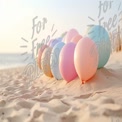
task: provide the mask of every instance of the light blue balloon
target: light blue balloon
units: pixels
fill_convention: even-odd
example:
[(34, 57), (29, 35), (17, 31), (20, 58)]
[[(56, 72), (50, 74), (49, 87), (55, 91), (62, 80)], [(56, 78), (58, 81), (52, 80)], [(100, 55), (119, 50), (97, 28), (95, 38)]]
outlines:
[(51, 71), (53, 75), (57, 80), (61, 80), (62, 78), (62, 77), (59, 70), (59, 57), (61, 50), (65, 44), (64, 42), (60, 42), (58, 43), (53, 47), (51, 55), (50, 62)]
[(101, 27), (103, 26), (97, 25), (93, 25), (95, 26), (90, 27), (88, 31), (88, 37), (90, 38), (96, 43), (98, 50), (99, 57), (98, 68), (100, 68), (105, 67), (103, 66), (107, 63), (110, 56), (111, 50), (111, 44), (108, 33), (105, 29), (106, 28)]

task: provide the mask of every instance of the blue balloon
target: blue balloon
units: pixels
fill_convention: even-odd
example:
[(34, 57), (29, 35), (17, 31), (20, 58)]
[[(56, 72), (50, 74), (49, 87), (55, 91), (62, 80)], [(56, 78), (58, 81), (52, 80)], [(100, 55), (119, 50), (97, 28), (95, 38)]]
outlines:
[(62, 41), (62, 40), (61, 36), (60, 38), (55, 39), (51, 42), (50, 47), (53, 47), (58, 43)]
[(95, 43), (97, 46), (99, 57), (98, 68), (100, 68), (105, 67), (103, 66), (107, 63), (110, 56), (111, 50), (111, 44), (108, 33), (105, 29), (106, 28), (101, 27), (103, 26), (97, 25), (93, 25), (95, 26), (90, 27), (88, 31), (88, 37), (92, 39)]
[(52, 50), (50, 61), (50, 63), (51, 71), (53, 75), (57, 80), (61, 80), (62, 78), (61, 73), (60, 75), (59, 64), (59, 57), (61, 50), (65, 44), (64, 42), (60, 42), (54, 46)]

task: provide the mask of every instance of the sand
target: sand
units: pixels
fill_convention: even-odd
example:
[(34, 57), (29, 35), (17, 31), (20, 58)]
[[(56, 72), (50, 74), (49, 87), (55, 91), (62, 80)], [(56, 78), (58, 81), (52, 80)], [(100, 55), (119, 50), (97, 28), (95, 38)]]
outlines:
[(53, 78), (49, 78), (42, 74), (40, 77), (33, 81), (30, 81), (29, 77), (23, 75), (23, 68), (17, 68), (2, 70), (0, 72), (0, 122), (104, 122), (122, 122), (122, 52), (118, 53), (113, 53), (110, 58), (109, 62), (107, 64), (104, 68), (98, 70), (95, 76), (85, 84), (81, 84), (81, 82), (78, 77), (73, 81), (69, 83), (63, 80), (57, 81)]

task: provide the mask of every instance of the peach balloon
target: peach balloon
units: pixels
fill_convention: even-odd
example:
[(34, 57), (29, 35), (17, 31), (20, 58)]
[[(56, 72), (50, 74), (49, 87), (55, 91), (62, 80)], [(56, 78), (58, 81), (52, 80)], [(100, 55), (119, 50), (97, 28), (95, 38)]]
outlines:
[(64, 46), (63, 47), (60, 53), (59, 60), (59, 69), (61, 74), (63, 78), (64, 79), (68, 82), (69, 82), (76, 78), (77, 76), (77, 75), (74, 64), (74, 55), (75, 45), (76, 47), (75, 43), (69, 42), (71, 43), (68, 43)]
[(71, 41), (72, 42), (76, 43), (77, 45), (78, 41), (82, 38), (82, 36), (78, 34), (79, 35), (74, 36)]
[(75, 50), (74, 57), (74, 61), (75, 67), (79, 77), (80, 78), (82, 82), (84, 82), (88, 80), (94, 76), (96, 72), (98, 64), (98, 51), (96, 45), (90, 38), (86, 37), (83, 38), (78, 42), (76, 47)]
[(45, 45), (44, 45), (40, 48), (39, 48), (38, 52), (37, 63), (40, 69), (42, 69), (41, 64), (41, 60), (42, 54), (45, 49), (46, 48), (49, 46)]
[(64, 39), (62, 40), (66, 43), (71, 42), (72, 38), (77, 35), (78, 35), (78, 34), (77, 30), (73, 29), (72, 29), (68, 31)]
[(44, 51), (41, 58), (41, 63), (42, 69), (45, 75), (49, 77), (53, 77), (50, 66), (50, 60), (52, 48), (51, 47), (47, 47)]

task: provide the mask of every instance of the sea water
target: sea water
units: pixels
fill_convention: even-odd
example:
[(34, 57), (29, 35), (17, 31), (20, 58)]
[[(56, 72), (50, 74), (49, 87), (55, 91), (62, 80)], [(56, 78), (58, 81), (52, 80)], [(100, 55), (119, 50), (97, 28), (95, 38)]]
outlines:
[(24, 59), (28, 59), (26, 58), (31, 56), (31, 54), (29, 54), (25, 56), (22, 55), (18, 53), (19, 54), (11, 53), (0, 53), (0, 69), (4, 69), (18, 67), (25, 66), (30, 62), (31, 62), (32, 59), (31, 58), (27, 58), (29, 59), (27, 60)]

